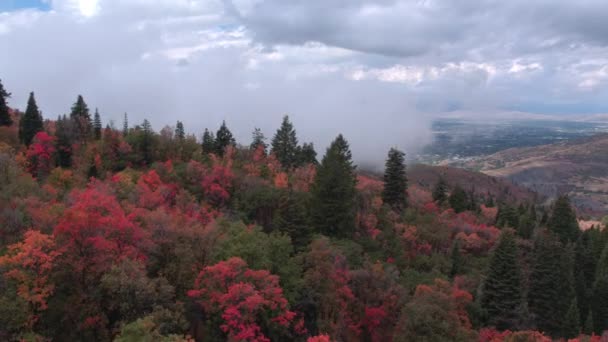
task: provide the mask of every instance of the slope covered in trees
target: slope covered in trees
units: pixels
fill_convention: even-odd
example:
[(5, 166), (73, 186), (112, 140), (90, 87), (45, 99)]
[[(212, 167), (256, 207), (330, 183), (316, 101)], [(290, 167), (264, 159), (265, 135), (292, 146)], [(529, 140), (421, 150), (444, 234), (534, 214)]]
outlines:
[(455, 174), (440, 169), (406, 166), (403, 153), (395, 149), (386, 152), (386, 173), (377, 177), (361, 173), (354, 162), (347, 138), (339, 134), (318, 161), (312, 144), (298, 145), (294, 127), (287, 116), (269, 145), (260, 129), (253, 130), (252, 141), (236, 142), (225, 121), (214, 134), (205, 129), (202, 141), (189, 133), (184, 121), (156, 132), (148, 121), (131, 127), (126, 114), (122, 130), (103, 125), (103, 111), (96, 111), (92, 121), (84, 98), (79, 95), (70, 115), (43, 123), (32, 94), (26, 113), (12, 116), (0, 131), (0, 340), (67, 341), (545, 341), (582, 335), (597, 340), (607, 327), (608, 307), (608, 235), (597, 227), (580, 232), (568, 199), (562, 197), (554, 206), (542, 207), (529, 192), (470, 173)]

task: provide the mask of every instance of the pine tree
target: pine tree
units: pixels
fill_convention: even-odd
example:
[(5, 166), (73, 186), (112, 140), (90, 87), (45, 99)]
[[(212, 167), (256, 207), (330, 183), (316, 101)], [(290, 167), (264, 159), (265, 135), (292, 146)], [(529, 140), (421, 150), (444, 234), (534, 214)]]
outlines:
[(512, 206), (502, 203), (501, 202), (497, 215), (497, 221), (496, 225), (499, 227), (504, 227), (517, 228), (519, 225), (519, 218), (517, 214), (517, 210)]
[(351, 237), (354, 232), (355, 224), (355, 212), (356, 180), (355, 167), (352, 162), (352, 155), (347, 142), (340, 134), (332, 143), (328, 149), (317, 171), (311, 190), (312, 197), (310, 206), (312, 223), (317, 232), (328, 236)]
[(216, 134), (215, 143), (215, 153), (220, 156), (223, 156), (226, 148), (230, 145), (235, 145), (235, 140), (232, 134), (226, 125), (224, 120), (221, 125)]
[(594, 332), (594, 328), (593, 317), (591, 309), (590, 309), (587, 314), (584, 323), (583, 330), (582, 332), (587, 335), (592, 335)]
[(262, 146), (265, 154), (267, 149), (266, 138), (262, 132), (260, 128), (255, 128), (253, 132), (252, 133), (252, 143), (250, 144), (250, 148), (252, 151), (256, 151), (260, 146)]
[(128, 117), (127, 113), (125, 111), (123, 121), (123, 133), (122, 131), (123, 137), (125, 137), (127, 136), (129, 132)]
[(391, 148), (388, 153), (388, 157), (385, 165), (384, 182), (382, 197), (383, 202), (395, 210), (401, 211), (407, 207), (407, 182), (405, 162), (405, 153), (394, 148)]
[(304, 143), (299, 151), (299, 159), (298, 164), (301, 165), (311, 164), (316, 165), (318, 164), (317, 157), (317, 152), (315, 151), (313, 143)]
[(600, 333), (608, 329), (608, 244), (603, 250), (599, 261), (598, 261), (593, 288), (592, 307), (594, 332)]
[(74, 122), (70, 119), (68, 119), (65, 115), (58, 118), (56, 124), (56, 141), (57, 159), (57, 163), (60, 167), (67, 168), (72, 167), (72, 145), (75, 139)]
[(445, 182), (444, 178), (440, 176), (438, 181), (435, 185), (433, 189), (432, 194), (433, 201), (439, 205), (443, 204), (447, 201), (448, 197), (447, 193), (448, 191), (447, 183)]
[(11, 93), (8, 93), (5, 89), (0, 79), (0, 126), (11, 126), (13, 122), (9, 112), (9, 108), (7, 103), (7, 99), (11, 97)]
[(467, 193), (459, 186), (457, 184), (452, 191), (450, 195), (448, 200), (451, 208), (457, 213), (459, 213), (467, 210), (469, 206)]
[(92, 132), (92, 124), (89, 109), (82, 96), (83, 95), (78, 95), (77, 101), (73, 105), (71, 111), (70, 117), (76, 124), (77, 130), (79, 133), (79, 137), (81, 141), (86, 141), (89, 137)]
[(592, 286), (595, 278), (596, 264), (596, 258), (593, 252), (591, 242), (591, 237), (594, 231), (590, 229), (583, 232), (577, 241), (575, 247), (575, 286), (577, 298), (577, 302), (581, 315), (580, 319), (583, 323), (586, 317), (582, 315), (587, 315), (590, 310), (592, 290)]
[(273, 225), (276, 229), (289, 235), (291, 238), (294, 248), (298, 251), (302, 251), (307, 247), (311, 240), (312, 231), (309, 223), (305, 203), (303, 198), (292, 190), (290, 189), (282, 198), (280, 203), (278, 209)]
[(460, 240), (456, 239), (455, 239), (452, 245), (451, 256), (451, 267), (450, 271), (449, 276), (452, 279), (457, 275), (461, 273), (462, 269), (462, 258), (460, 252)]
[(561, 196), (554, 202), (552, 214), (547, 223), (548, 228), (557, 234), (562, 242), (572, 241), (573, 242), (577, 240), (580, 231), (576, 217), (576, 214), (573, 208), (571, 207), (569, 198), (566, 196)]
[(283, 118), (281, 126), (277, 131), (272, 140), (271, 145), (271, 153), (273, 153), (284, 168), (288, 169), (296, 166), (298, 159), (298, 141), (296, 136), (296, 132), (292, 124), (289, 120), (289, 118), (286, 114)]
[(185, 138), (185, 131), (184, 126), (182, 122), (178, 120), (176, 124), (175, 132), (175, 136), (178, 140), (183, 141)]
[(504, 230), (490, 259), (487, 275), (483, 285), (483, 291), (481, 297), (481, 304), (487, 315), (489, 324), (496, 326), (497, 329), (502, 330), (517, 328), (518, 320), (522, 305), (521, 273), (518, 258), (518, 252), (513, 233), (509, 230)]
[(25, 113), (20, 121), (20, 128), (19, 132), (20, 140), (28, 147), (31, 143), (33, 138), (38, 132), (43, 131), (43, 123), (42, 116), (40, 112), (36, 103), (35, 97), (33, 92), (31, 92), (28, 100), (27, 107)]
[(215, 150), (216, 143), (215, 142), (215, 138), (212, 132), (210, 132), (206, 127), (202, 138), (202, 148), (203, 154), (213, 153)]
[(97, 108), (95, 110), (93, 126), (94, 139), (96, 140), (100, 140), (101, 138), (102, 124), (101, 120), (100, 115)]
[(566, 314), (561, 336), (567, 339), (571, 339), (579, 336), (581, 331), (580, 324), (580, 316), (577, 304), (576, 298), (573, 298)]
[(149, 165), (153, 162), (152, 153), (153, 155), (152, 146), (152, 140), (154, 133), (151, 126), (150, 122), (145, 118), (142, 125), (142, 153), (143, 161), (147, 164), (145, 165)]

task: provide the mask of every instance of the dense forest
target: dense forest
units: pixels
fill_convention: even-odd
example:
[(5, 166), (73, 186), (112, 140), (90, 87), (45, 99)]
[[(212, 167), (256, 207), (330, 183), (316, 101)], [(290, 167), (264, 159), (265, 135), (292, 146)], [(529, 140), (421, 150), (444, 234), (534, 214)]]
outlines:
[(549, 341), (554, 340), (599, 341), (608, 324), (608, 236), (599, 226), (582, 231), (568, 197), (563, 196), (547, 207), (531, 202), (515, 202), (507, 196), (493, 196), (440, 180), (430, 188), (408, 183), (405, 154), (397, 149), (377, 152), (387, 154), (384, 175), (361, 171), (354, 163), (347, 138), (339, 134), (319, 157), (312, 143), (301, 143), (287, 115), (270, 140), (255, 128), (250, 142), (235, 142), (227, 122), (201, 133), (202, 141), (187, 133), (182, 121), (156, 132), (148, 121), (133, 126), (125, 113), (122, 127), (105, 124), (100, 110), (92, 110), (79, 95), (68, 114), (44, 120), (32, 92), (24, 112), (8, 107), (11, 94), (0, 84), (0, 340), (6, 341)]

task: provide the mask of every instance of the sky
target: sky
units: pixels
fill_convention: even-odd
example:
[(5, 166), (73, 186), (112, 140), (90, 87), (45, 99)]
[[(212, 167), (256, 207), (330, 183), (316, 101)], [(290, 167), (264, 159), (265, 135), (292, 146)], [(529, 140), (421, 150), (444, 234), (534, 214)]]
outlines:
[(508, 1), (488, 0), (193, 0), (0, 0), (0, 79), (12, 96), (9, 105), (24, 109), (29, 91), (34, 91), (44, 117), (52, 118), (67, 112), (79, 93), (83, 95), (90, 107), (98, 107), (103, 119), (121, 126), (124, 111), (132, 124), (148, 118), (157, 130), (180, 119), (190, 133), (200, 135), (205, 127), (216, 129), (224, 119), (241, 143), (249, 143), (253, 127), (260, 127), (270, 138), (285, 114), (290, 115), (301, 141), (313, 141), (321, 155), (329, 142), (340, 132), (350, 141), (355, 159), (379, 163), (392, 145), (413, 154), (430, 139), (430, 122), (440, 114), (459, 113), (490, 121), (509, 113), (569, 116), (608, 112), (608, 7), (606, 0), (512, 0)]

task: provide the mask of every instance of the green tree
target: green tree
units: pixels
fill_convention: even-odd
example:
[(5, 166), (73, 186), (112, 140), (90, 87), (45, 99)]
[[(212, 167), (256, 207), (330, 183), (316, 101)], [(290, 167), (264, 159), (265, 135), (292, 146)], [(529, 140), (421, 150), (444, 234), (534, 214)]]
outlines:
[(202, 146), (203, 154), (213, 153), (215, 150), (215, 146), (216, 146), (214, 134), (210, 132), (206, 127), (202, 138)]
[(562, 332), (562, 337), (567, 339), (571, 339), (579, 336), (581, 331), (579, 318), (580, 316), (577, 304), (576, 298), (573, 298), (566, 314)]
[(315, 151), (313, 143), (304, 143), (299, 151), (299, 159), (298, 164), (300, 165), (311, 164), (316, 165), (318, 164), (317, 157), (317, 152)]
[(503, 227), (516, 228), (519, 226), (519, 218), (516, 209), (512, 206), (502, 203), (501, 203), (498, 210), (497, 217), (497, 221), (496, 225), (499, 227)]
[(92, 124), (88, 106), (81, 95), (78, 95), (77, 101), (72, 105), (70, 117), (75, 123), (81, 141), (85, 141), (89, 137), (92, 132)]
[(39, 132), (43, 130), (43, 121), (41, 113), (38, 108), (35, 98), (33, 91), (32, 93), (31, 91), (28, 101), (25, 113), (22, 117), (20, 123), (20, 128), (19, 133), (20, 139), (25, 145), (29, 146), (32, 141), (33, 137)]
[(433, 201), (440, 205), (441, 205), (447, 201), (448, 197), (447, 193), (448, 191), (447, 183), (445, 182), (444, 178), (440, 176), (438, 181), (435, 185), (433, 189), (432, 194)]
[(101, 138), (102, 124), (99, 112), (97, 108), (95, 110), (93, 126), (94, 139), (96, 140), (100, 140)]
[(216, 134), (215, 143), (215, 153), (220, 156), (223, 156), (226, 148), (230, 145), (235, 145), (235, 140), (230, 130), (228, 129), (225, 121), (223, 121), (221, 125)]
[(185, 131), (184, 126), (182, 122), (178, 120), (176, 124), (175, 132), (175, 136), (178, 140), (183, 141), (185, 138)]
[(129, 132), (128, 117), (127, 113), (125, 111), (123, 119), (123, 129), (122, 133), (125, 138), (127, 136)]
[(252, 133), (252, 142), (250, 145), (250, 149), (253, 151), (257, 150), (261, 145), (263, 148), (264, 154), (266, 154), (267, 146), (266, 142), (266, 138), (262, 132), (260, 128), (255, 128), (253, 132)]
[(483, 284), (483, 288), (481, 298), (481, 304), (487, 315), (489, 324), (495, 326), (500, 330), (513, 329), (517, 327), (522, 305), (521, 272), (518, 257), (518, 251), (513, 232), (509, 230), (504, 230), (494, 251), (491, 256), (486, 278)]
[(594, 332), (600, 333), (608, 329), (608, 245), (603, 250), (599, 261), (598, 261), (595, 278), (593, 286), (592, 309)]
[(577, 304), (581, 314), (580, 321), (584, 322), (588, 313), (590, 312), (590, 308), (592, 297), (592, 287), (595, 279), (596, 263), (596, 258), (593, 251), (592, 242), (593, 229), (589, 229), (582, 233), (576, 243), (575, 248), (575, 286), (577, 298)]
[(405, 153), (394, 148), (391, 148), (388, 153), (388, 157), (385, 166), (384, 181), (384, 185), (382, 193), (382, 200), (392, 208), (401, 211), (407, 207), (407, 182), (405, 160)]
[(463, 262), (460, 250), (461, 246), (460, 245), (460, 240), (456, 239), (455, 239), (452, 245), (451, 256), (451, 266), (449, 276), (452, 279), (457, 275), (461, 273), (462, 271)]
[(290, 189), (281, 198), (273, 225), (278, 231), (288, 234), (291, 238), (294, 248), (298, 251), (304, 250), (310, 242), (312, 233), (308, 217), (303, 194), (297, 193)]
[(11, 126), (13, 122), (9, 112), (9, 108), (7, 103), (7, 99), (11, 97), (11, 93), (8, 93), (5, 89), (0, 79), (0, 126)]
[(354, 232), (355, 224), (355, 215), (356, 177), (355, 172), (356, 166), (353, 165), (351, 152), (348, 143), (340, 134), (332, 143), (328, 149), (317, 171), (311, 190), (312, 198), (310, 207), (312, 223), (317, 232), (330, 236), (351, 237)]
[(75, 133), (74, 122), (70, 119), (63, 115), (64, 116), (59, 116), (56, 122), (56, 141), (57, 159), (57, 163), (60, 167), (67, 168), (72, 167), (72, 145), (75, 139)]
[(272, 140), (271, 145), (271, 153), (275, 154), (276, 157), (283, 167), (287, 169), (296, 166), (298, 159), (298, 141), (296, 136), (296, 132), (292, 124), (289, 120), (289, 118), (286, 114), (283, 118), (281, 126), (277, 131)]
[(547, 223), (549, 229), (556, 233), (562, 242), (572, 241), (572, 242), (576, 241), (580, 231), (576, 217), (576, 214), (570, 203), (568, 196), (559, 196), (553, 204), (553, 211)]
[(449, 203), (451, 208), (457, 213), (465, 211), (469, 208), (469, 203), (467, 193), (460, 186), (456, 185), (450, 194), (449, 199)]

